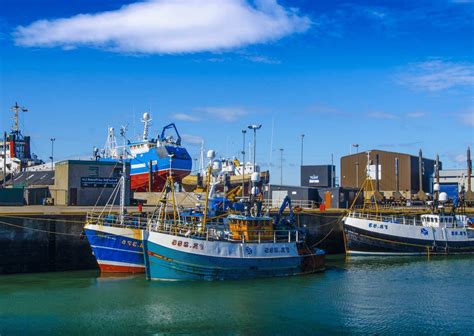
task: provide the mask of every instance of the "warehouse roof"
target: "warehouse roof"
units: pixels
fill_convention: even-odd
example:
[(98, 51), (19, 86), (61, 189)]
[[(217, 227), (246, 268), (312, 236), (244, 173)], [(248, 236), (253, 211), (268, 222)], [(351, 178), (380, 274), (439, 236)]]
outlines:
[(13, 177), (13, 184), (16, 185), (29, 185), (27, 186), (39, 185), (43, 186), (48, 185), (54, 185), (54, 171), (36, 171), (32, 172), (28, 170), (27, 172), (23, 172)]

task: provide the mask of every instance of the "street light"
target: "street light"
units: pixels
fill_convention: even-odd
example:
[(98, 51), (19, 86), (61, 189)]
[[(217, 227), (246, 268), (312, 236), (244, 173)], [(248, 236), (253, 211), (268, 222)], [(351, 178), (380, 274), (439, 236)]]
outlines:
[(283, 183), (283, 153), (284, 149), (282, 148), (280, 148), (280, 167), (281, 169), (280, 176), (281, 174), (280, 179), (280, 186), (284, 185), (283, 184), (282, 181)]
[(352, 148), (353, 146), (356, 150), (356, 153), (358, 153), (359, 144), (352, 144)]
[(56, 139), (54, 138), (50, 138), (51, 144), (51, 158), (50, 156), (51, 162), (51, 169), (54, 170), (54, 143)]
[(303, 166), (303, 146), (305, 134), (301, 134), (301, 166)]
[(242, 151), (241, 153), (243, 158), (242, 159), (243, 163), (242, 168), (242, 199), (245, 195), (245, 190), (244, 192), (245, 184), (245, 175), (244, 177), (246, 164), (245, 161), (245, 149), (246, 143), (245, 139), (246, 133), (247, 131), (244, 129), (242, 129), (243, 140), (243, 144)]
[(249, 125), (248, 128), (254, 131), (254, 142), (253, 159), (253, 172), (257, 171), (256, 170), (256, 131), (262, 127), (262, 125), (261, 124), (257, 125), (253, 124), (254, 125)]

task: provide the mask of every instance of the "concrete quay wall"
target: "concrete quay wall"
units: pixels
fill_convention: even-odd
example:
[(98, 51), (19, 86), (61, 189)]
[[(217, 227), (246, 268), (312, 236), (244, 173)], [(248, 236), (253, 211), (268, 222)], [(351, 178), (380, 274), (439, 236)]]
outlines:
[(0, 274), (62, 271), (92, 269), (98, 268), (96, 262), (89, 245), (86, 237), (81, 236), (85, 215), (32, 215), (13, 214), (9, 215), (0, 215)]

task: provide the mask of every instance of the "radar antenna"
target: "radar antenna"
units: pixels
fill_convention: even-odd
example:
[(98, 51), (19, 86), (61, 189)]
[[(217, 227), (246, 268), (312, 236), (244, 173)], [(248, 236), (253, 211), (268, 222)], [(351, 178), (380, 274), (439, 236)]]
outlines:
[(14, 124), (12, 128), (12, 131), (17, 132), (19, 131), (19, 112), (28, 112), (28, 109), (24, 107), (20, 107), (16, 101), (15, 104), (11, 109), (14, 114), (13, 118)]
[(150, 113), (146, 112), (143, 115), (142, 120), (141, 120), (144, 124), (143, 139), (144, 141), (148, 140), (148, 135), (149, 127), (151, 124), (152, 119)]
[(117, 147), (117, 143), (115, 135), (114, 128), (109, 126), (107, 139), (104, 148), (104, 157), (109, 158), (118, 158)]

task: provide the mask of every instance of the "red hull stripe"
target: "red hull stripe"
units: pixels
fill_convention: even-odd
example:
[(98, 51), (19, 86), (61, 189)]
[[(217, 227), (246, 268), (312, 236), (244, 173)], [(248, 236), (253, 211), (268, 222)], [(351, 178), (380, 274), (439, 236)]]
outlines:
[[(131, 189), (135, 191), (148, 191), (149, 179), (149, 173), (140, 173), (138, 174), (134, 174), (130, 176), (131, 180)], [(161, 191), (165, 183), (169, 170), (163, 170), (161, 171), (153, 173), (153, 182), (152, 191)], [(178, 170), (174, 170), (173, 175), (174, 179), (179, 182), (185, 176), (189, 175), (190, 170), (184, 170), (182, 171)]]
[(101, 272), (106, 273), (142, 273), (146, 272), (144, 267), (126, 266), (113, 265), (103, 264), (99, 264), (100, 270)]

